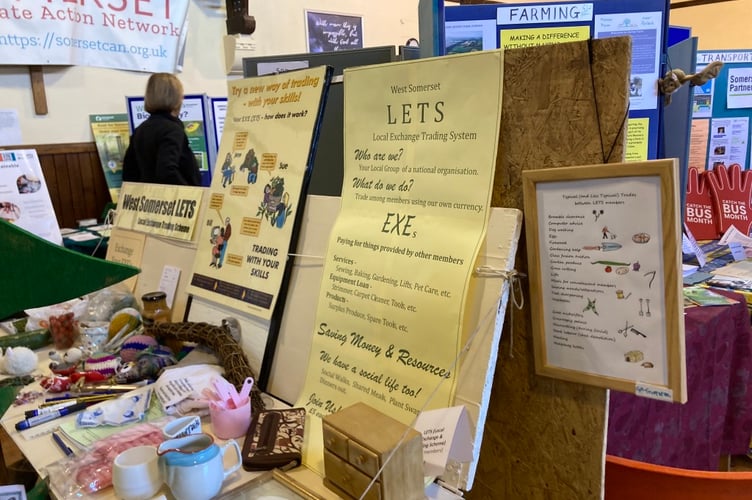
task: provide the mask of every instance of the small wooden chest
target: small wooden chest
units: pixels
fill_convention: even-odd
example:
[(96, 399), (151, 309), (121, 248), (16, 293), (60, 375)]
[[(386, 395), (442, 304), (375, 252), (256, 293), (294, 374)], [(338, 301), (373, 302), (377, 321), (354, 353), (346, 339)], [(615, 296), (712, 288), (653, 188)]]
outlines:
[[(359, 498), (382, 466), (386, 463), (380, 475), (365, 497), (369, 500), (408, 500), (425, 498), (424, 489), (422, 438), (419, 432), (363, 403), (358, 403), (323, 418), (323, 428), (325, 477), (324, 482), (327, 487), (345, 498)], [(404, 436), (404, 440), (389, 459), (390, 454)]]

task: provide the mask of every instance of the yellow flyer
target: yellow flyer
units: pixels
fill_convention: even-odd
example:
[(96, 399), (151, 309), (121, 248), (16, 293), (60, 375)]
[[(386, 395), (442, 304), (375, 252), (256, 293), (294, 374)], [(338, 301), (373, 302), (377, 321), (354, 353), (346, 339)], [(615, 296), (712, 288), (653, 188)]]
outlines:
[[(486, 51), (478, 53), (350, 69), (344, 72), (345, 163), (341, 210), (329, 241), (317, 311), (306, 383), (298, 402), (314, 420), (360, 401), (409, 424), (422, 409), (448, 407), (453, 395), (468, 286), (486, 229), (495, 167), (501, 109), (503, 52)], [(312, 422), (307, 428), (306, 463), (317, 469), (321, 459), (320, 424)]]
[(209, 194), (209, 202), (201, 229), (189, 292), (266, 319), (270, 319), (282, 283), (296, 215), (303, 208), (301, 196), (304, 178), (309, 162), (314, 135), (320, 116), (321, 105), (329, 80), (327, 67), (320, 67), (228, 82), (227, 112)]

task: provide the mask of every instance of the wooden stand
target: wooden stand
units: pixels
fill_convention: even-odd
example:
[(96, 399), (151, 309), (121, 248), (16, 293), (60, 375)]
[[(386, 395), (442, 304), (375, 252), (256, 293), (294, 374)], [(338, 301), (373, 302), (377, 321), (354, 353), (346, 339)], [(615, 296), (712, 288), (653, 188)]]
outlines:
[(359, 498), (383, 466), (383, 470), (364, 499), (407, 500), (424, 499), (423, 482), (422, 439), (420, 433), (363, 403), (358, 403), (323, 418), (323, 424), (325, 477), (324, 482), (327, 487), (345, 498)]

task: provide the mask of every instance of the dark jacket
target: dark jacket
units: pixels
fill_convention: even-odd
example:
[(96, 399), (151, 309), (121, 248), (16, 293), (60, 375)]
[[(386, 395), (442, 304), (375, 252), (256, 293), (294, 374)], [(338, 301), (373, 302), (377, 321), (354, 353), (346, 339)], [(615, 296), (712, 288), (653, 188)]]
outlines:
[(181, 120), (166, 112), (157, 112), (151, 114), (148, 119), (136, 128), (132, 136), (124, 158), (122, 178), (125, 181), (176, 185), (188, 185), (197, 186), (201, 185), (201, 176), (197, 162), (189, 146), (187, 137)]

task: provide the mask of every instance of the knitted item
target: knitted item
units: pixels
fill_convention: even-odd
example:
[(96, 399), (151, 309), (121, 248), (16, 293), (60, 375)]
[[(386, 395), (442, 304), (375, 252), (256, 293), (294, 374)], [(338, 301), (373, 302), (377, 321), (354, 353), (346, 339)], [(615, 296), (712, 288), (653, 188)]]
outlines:
[(135, 335), (123, 343), (121, 348), (120, 355), (122, 362), (127, 363), (125, 362), (135, 361), (139, 353), (149, 348), (156, 348), (158, 344), (157, 340), (153, 337), (146, 335)]
[(99, 352), (91, 355), (84, 363), (84, 371), (96, 371), (108, 377), (114, 375), (120, 363), (119, 359), (112, 354)]

